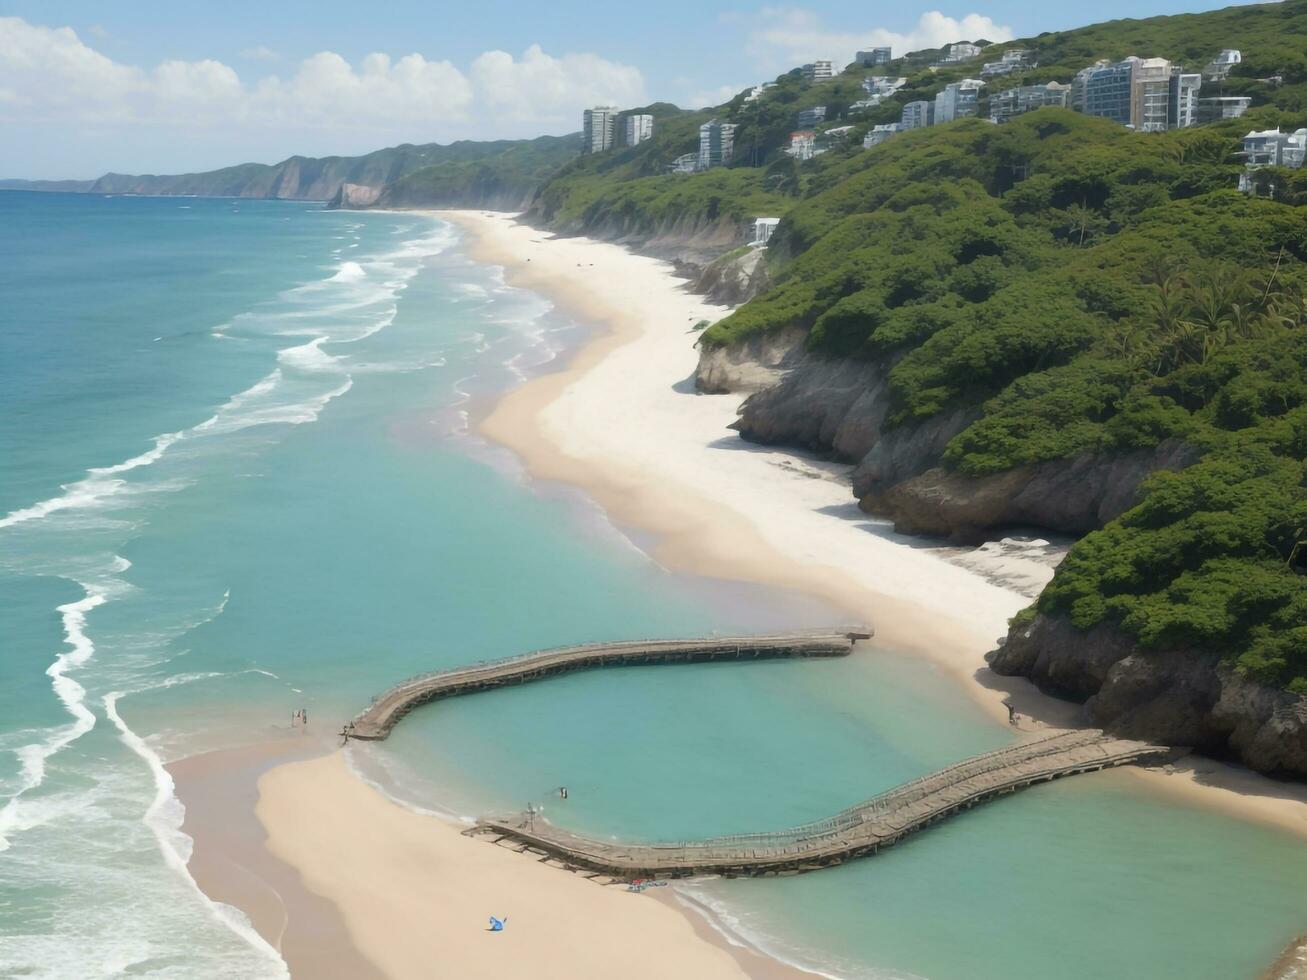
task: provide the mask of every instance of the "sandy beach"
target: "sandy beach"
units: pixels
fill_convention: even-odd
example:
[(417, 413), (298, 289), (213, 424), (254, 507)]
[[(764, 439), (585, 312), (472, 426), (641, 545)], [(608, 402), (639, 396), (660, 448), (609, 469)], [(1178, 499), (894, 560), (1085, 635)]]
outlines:
[[(1008, 698), (1027, 726), (1077, 724), (1080, 707), (1042, 694), (1024, 679), (994, 676), (982, 658), (1006, 632), (1008, 620), (1052, 574), (1053, 566), (977, 551), (960, 561), (954, 548), (894, 533), (890, 524), (859, 511), (848, 486), (849, 467), (745, 442), (726, 427), (736, 418), (741, 395), (702, 395), (693, 388), (695, 322), (718, 319), (730, 312), (690, 292), (666, 262), (634, 254), (618, 245), (579, 238), (557, 238), (496, 212), (444, 211), (432, 213), (461, 227), (473, 258), (503, 267), (508, 283), (543, 294), (566, 312), (601, 328), (562, 371), (538, 378), (509, 393), (482, 422), (481, 433), (519, 453), (533, 477), (577, 484), (596, 498), (611, 516), (656, 534), (655, 556), (670, 568), (785, 587), (815, 595), (876, 628), (876, 644), (927, 657), (945, 667), (998, 722), (1006, 723)], [(1148, 789), (1307, 837), (1307, 789), (1202, 757), (1188, 757), (1166, 772), (1129, 767), (1104, 778), (1135, 780)]]
[[(859, 512), (849, 490), (847, 466), (744, 443), (726, 427), (736, 416), (740, 395), (702, 396), (693, 389), (695, 322), (728, 313), (688, 292), (666, 264), (606, 243), (552, 237), (500, 213), (440, 212), (462, 229), (472, 257), (504, 268), (507, 283), (541, 293), (566, 313), (597, 328), (562, 370), (532, 380), (503, 398), (480, 422), (483, 435), (519, 454), (532, 478), (567, 482), (591, 494), (614, 520), (653, 533), (655, 557), (669, 568), (793, 589), (821, 599), (877, 630), (877, 644), (934, 659), (1003, 725), (1009, 696), (1029, 725), (1075, 723), (1077, 706), (1042, 696), (1027, 682), (990, 676), (982, 658), (1052, 568), (1018, 556), (971, 554), (961, 563), (956, 549), (895, 535), (888, 523)], [(187, 817), (198, 848), (191, 867), (209, 895), (241, 907), (300, 975), (420, 977), (591, 976), (784, 977), (811, 976), (726, 942), (666, 894), (636, 894), (598, 884), (460, 834), (460, 826), (401, 807), (354, 774), (343, 753), (323, 745), (317, 757), (174, 766), (180, 794), (206, 808), (203, 780), (224, 767), (242, 773), (250, 816), (241, 835)], [(1169, 773), (1131, 769), (1103, 775), (1307, 836), (1307, 791), (1206, 759), (1193, 759)], [(511, 917), (504, 933), (486, 932), (489, 914)]]

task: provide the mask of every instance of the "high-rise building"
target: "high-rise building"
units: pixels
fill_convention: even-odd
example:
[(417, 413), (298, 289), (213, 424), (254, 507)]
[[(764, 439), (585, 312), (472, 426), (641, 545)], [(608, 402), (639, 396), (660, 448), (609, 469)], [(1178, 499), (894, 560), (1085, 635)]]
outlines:
[(869, 50), (857, 51), (855, 55), (855, 64), (859, 67), (874, 67), (887, 64), (892, 60), (892, 47), (876, 47)]
[(832, 62), (828, 60), (818, 60), (801, 66), (801, 71), (805, 80), (812, 82), (833, 78), (834, 74)]
[(904, 106), (901, 118), (901, 128), (905, 130), (932, 126), (934, 122), (935, 102), (925, 100), (909, 102)]
[(700, 140), (698, 162), (700, 171), (729, 163), (733, 155), (734, 136), (736, 128), (736, 124), (722, 123), (714, 118), (700, 127)]
[(1201, 74), (1183, 72), (1180, 68), (1174, 67), (1171, 74), (1168, 94), (1169, 98), (1167, 124), (1168, 128), (1186, 128), (1197, 124), (1199, 100), (1198, 95), (1202, 82)]
[(604, 106), (585, 110), (583, 114), (583, 153), (595, 153), (607, 150), (613, 147), (615, 125), (618, 111), (616, 107)]
[(1068, 103), (1070, 108), (1079, 112), (1086, 112), (1087, 91), (1089, 81), (1095, 72), (1110, 65), (1110, 61), (1102, 58), (1093, 65), (1079, 71), (1073, 78)]
[(985, 83), (975, 79), (966, 79), (948, 85), (936, 95), (934, 102), (934, 124), (943, 124), (961, 118), (973, 116), (977, 113), (979, 92)]
[(1137, 130), (1143, 132), (1163, 132), (1169, 128), (1170, 94), (1172, 67), (1168, 60), (1160, 58), (1138, 60), (1133, 74), (1131, 91), (1130, 124)]
[(1123, 125), (1130, 125), (1132, 121), (1132, 102), (1136, 70), (1142, 59), (1132, 56), (1120, 62), (1096, 66), (1089, 69), (1084, 81), (1083, 112), (1088, 115), (1111, 119)]
[(1047, 106), (1066, 107), (1072, 86), (1055, 82), (1051, 82), (1046, 85), (1022, 86), (995, 93), (990, 98), (990, 118), (997, 123), (1006, 122), (1018, 115)]
[(623, 143), (628, 146), (634, 146), (652, 137), (653, 133), (654, 119), (651, 114), (633, 114), (625, 117), (623, 121)]

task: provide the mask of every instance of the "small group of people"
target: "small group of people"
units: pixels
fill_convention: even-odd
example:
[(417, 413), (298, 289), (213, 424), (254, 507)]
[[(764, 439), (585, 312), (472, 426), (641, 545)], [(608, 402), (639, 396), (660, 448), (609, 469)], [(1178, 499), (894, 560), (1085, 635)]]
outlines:
[(293, 713), (292, 718), (292, 727), (307, 727), (307, 712), (305, 708), (300, 708)]

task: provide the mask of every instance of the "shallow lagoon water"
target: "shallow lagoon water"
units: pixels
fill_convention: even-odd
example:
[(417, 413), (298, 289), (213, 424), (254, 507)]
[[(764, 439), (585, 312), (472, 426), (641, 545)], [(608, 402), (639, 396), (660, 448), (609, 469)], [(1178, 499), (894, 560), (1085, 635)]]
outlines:
[[(527, 482), (509, 457), (466, 434), (467, 400), (505, 389), (581, 338), (578, 327), (463, 257), (450, 230), (417, 215), (328, 213), (310, 204), (0, 194), (0, 259), (7, 301), (0, 316), (0, 766), (0, 973), (42, 976), (278, 976), (282, 967), (230, 911), (209, 906), (179, 869), (188, 845), (158, 760), (261, 739), (305, 705), (314, 724), (345, 718), (379, 688), (412, 673), (564, 642), (816, 624), (832, 615), (810, 601), (664, 572), (576, 492)], [(1120, 774), (1057, 783), (983, 808), (865, 862), (793, 879), (699, 883), (693, 894), (768, 949), (845, 975), (955, 977), (1252, 977), (1306, 921), (1307, 849), (1294, 839), (1149, 797)], [(591, 833), (662, 839), (778, 828), (819, 816), (1008, 737), (928, 664), (873, 649), (847, 661), (612, 670), (441, 703), (411, 715), (388, 744), (361, 750), (392, 791), (413, 803), (467, 815), (543, 801), (552, 819)], [(572, 791), (566, 805), (547, 798), (562, 783)]]

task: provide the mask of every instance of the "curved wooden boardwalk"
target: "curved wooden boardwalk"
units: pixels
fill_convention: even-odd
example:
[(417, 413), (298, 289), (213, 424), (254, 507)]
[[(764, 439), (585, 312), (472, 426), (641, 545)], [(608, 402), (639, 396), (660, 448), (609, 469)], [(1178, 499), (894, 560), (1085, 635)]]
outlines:
[(355, 739), (378, 740), (386, 738), (397, 722), (413, 708), (433, 700), (521, 683), (576, 670), (599, 667), (795, 658), (836, 657), (848, 655), (857, 640), (870, 638), (872, 631), (865, 627), (811, 630), (764, 635), (673, 640), (633, 641), (582, 645), (544, 650), (458, 669), (415, 676), (395, 686), (373, 699), (372, 705), (354, 719), (342, 734)]
[(629, 843), (585, 837), (567, 832), (532, 813), (480, 820), (468, 833), (493, 836), (497, 842), (506, 840), (571, 869), (605, 874), (621, 880), (681, 877), (704, 874), (743, 876), (795, 873), (829, 866), (876, 852), (941, 819), (995, 797), (1064, 776), (1139, 762), (1158, 761), (1174, 754), (1170, 748), (1116, 738), (1096, 729), (1056, 732), (968, 759), (893, 789), (821, 821), (777, 832), (739, 835), (704, 840), (661, 843)]

